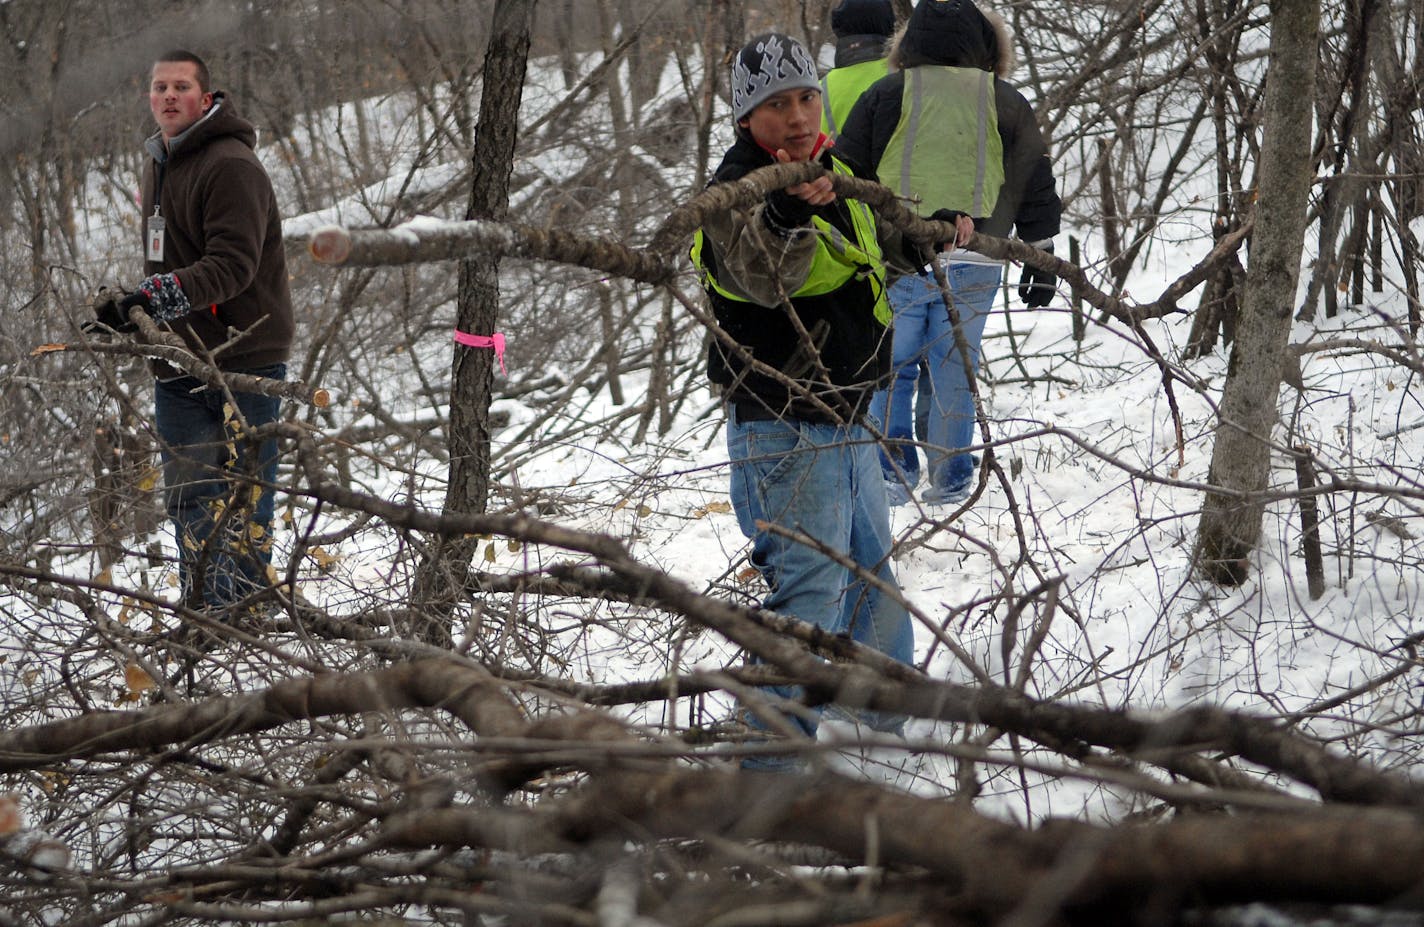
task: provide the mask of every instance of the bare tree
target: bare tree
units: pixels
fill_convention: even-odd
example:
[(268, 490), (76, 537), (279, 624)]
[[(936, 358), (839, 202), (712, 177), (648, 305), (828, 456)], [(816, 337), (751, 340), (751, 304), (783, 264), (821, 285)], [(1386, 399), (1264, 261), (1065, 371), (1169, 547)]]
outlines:
[(1238, 584), (1248, 576), (1250, 555), (1260, 537), (1264, 505), (1261, 495), (1268, 487), (1274, 431), (1279, 419), (1277, 408), (1291, 326), (1290, 305), (1299, 277), (1310, 177), (1310, 98), (1297, 88), (1314, 85), (1320, 17), (1319, 3), (1312, 0), (1284, 0), (1272, 4), (1270, 67), (1267, 78), (1261, 160), (1257, 174), (1257, 225), (1233, 350), (1233, 362), (1223, 391), (1208, 480), (1217, 488), (1207, 494), (1197, 541), (1201, 568), (1217, 582)]
[[(461, 262), (456, 331), (491, 339), (488, 350), (457, 351), (454, 356), (448, 432), (450, 476), (445, 508), (455, 513), (484, 511), (489, 495), (491, 386), (497, 359), (502, 360), (503, 351), (492, 338), (498, 333), (500, 292), (498, 259), (475, 257)], [(533, 0), (496, 0), (483, 70), (480, 116), (475, 131), (469, 203), (465, 218), (502, 218), (508, 206), (509, 185), (518, 133), (518, 114), (524, 83), (534, 6)], [(437, 617), (423, 619), (429, 627), (421, 635), (435, 643), (449, 643), (449, 632), (435, 626), (454, 601), (478, 545), (462, 541), (450, 547), (438, 543), (418, 575), (415, 598), (418, 607), (429, 608)]]

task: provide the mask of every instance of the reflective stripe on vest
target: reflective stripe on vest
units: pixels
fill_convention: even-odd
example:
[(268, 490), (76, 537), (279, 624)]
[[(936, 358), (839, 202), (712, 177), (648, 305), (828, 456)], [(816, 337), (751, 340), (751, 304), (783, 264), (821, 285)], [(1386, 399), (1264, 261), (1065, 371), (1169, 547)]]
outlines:
[(878, 171), (881, 182), (905, 197), (917, 200), (920, 213), (925, 216), (940, 208), (957, 209), (977, 218), (992, 215), (1004, 180), (1002, 139), (999, 135), (992, 73), (983, 70), (934, 66), (917, 66), (906, 70), (900, 119), (881, 158)]
[[(819, 216), (811, 217), (817, 240), (816, 248), (806, 280), (797, 290), (789, 295), (793, 298), (831, 294), (854, 280), (869, 280), (875, 297), (873, 313), (881, 325), (889, 325), (892, 316), (886, 293), (884, 262), (876, 231), (875, 217), (870, 208), (855, 199), (843, 199), (851, 218), (856, 240), (852, 243), (841, 231)], [(690, 256), (705, 287), (734, 302), (746, 303), (750, 301), (727, 290), (714, 278), (702, 259), (704, 237), (700, 228), (694, 235)], [(836, 173), (850, 176), (853, 172), (833, 156), (832, 165)]]
[(826, 74), (821, 83), (823, 108), (821, 132), (834, 138), (844, 126), (845, 121), (857, 100), (870, 86), (888, 73), (888, 61), (882, 58), (833, 69)]

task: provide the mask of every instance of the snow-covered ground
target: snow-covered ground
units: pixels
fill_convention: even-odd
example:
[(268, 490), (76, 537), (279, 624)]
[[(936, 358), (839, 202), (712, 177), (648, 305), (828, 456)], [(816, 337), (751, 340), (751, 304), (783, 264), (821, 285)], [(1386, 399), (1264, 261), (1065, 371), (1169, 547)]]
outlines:
[[(1307, 595), (1297, 505), (1288, 499), (1272, 505), (1251, 579), (1239, 589), (1220, 589), (1194, 576), (1189, 566), (1225, 361), (1220, 355), (1183, 364), (1200, 391), (1174, 384), (1184, 439), (1180, 449), (1158, 367), (1120, 326), (1091, 326), (1081, 346), (1072, 342), (1070, 314), (1061, 306), (1032, 313), (996, 313), (985, 339), (985, 406), (1007, 487), (992, 477), (975, 507), (946, 523), (950, 508), (909, 505), (893, 512), (904, 545), (895, 563), (900, 584), (928, 624), (917, 629), (917, 662), (936, 678), (969, 683), (973, 676), (936, 639), (936, 630), (953, 637), (990, 676), (1015, 678), (1037, 621), (1052, 620), (1026, 679), (1029, 694), (1145, 711), (1207, 703), (1271, 715), (1301, 711), (1394, 667), (1420, 602), (1419, 543), (1365, 520), (1364, 509), (1408, 515), (1398, 504), (1334, 493), (1321, 501), (1327, 590), (1316, 602)], [(755, 594), (757, 581), (744, 573), (746, 543), (726, 502), (726, 456), (716, 419), (701, 416), (708, 404), (695, 402), (670, 435), (648, 448), (592, 442), (550, 449), (519, 468), (521, 486), (560, 489), (572, 524), (631, 540), (636, 554), (699, 587)], [(1417, 460), (1420, 430), (1384, 439), (1379, 436), (1421, 416), (1400, 369), (1367, 357), (1314, 356), (1304, 366), (1309, 399), (1297, 413), (1295, 390), (1282, 388), (1283, 416), (1300, 415), (1296, 443), (1308, 439), (1324, 468), (1388, 482), (1379, 465)], [(1310, 725), (1321, 736), (1349, 730), (1349, 743), (1387, 764), (1409, 763), (1412, 747), (1389, 728), (1389, 718), (1406, 707), (1408, 689), (1387, 687), (1334, 721), (1328, 714)], [(1103, 788), (1039, 784), (1030, 796), (1016, 775), (985, 784), (1010, 814), (1113, 813), (1122, 799)], [(626, 649), (592, 635), (581, 645), (585, 668), (596, 681), (654, 678), (669, 667), (647, 662), (658, 636), (649, 630), (642, 645)], [(1061, 579), (1055, 613), (1031, 607), (1020, 617), (1005, 667), (1005, 595), (1016, 598), (1049, 579)], [(949, 787), (948, 764), (921, 757), (895, 779), (927, 789)], [(681, 669), (719, 665), (731, 656), (714, 642), (703, 641), (665, 659)], [(1148, 325), (1149, 333), (1175, 363), (1190, 321), (1178, 319)], [(958, 733), (926, 724), (911, 727), (911, 740), (941, 745)], [(1296, 483), (1291, 460), (1279, 457), (1273, 483), (1286, 491)], [(1174, 268), (1140, 283), (1146, 293), (1166, 286)], [(529, 568), (526, 552), (499, 558), (513, 569)], [(1353, 313), (1336, 321), (1358, 335), (1362, 317)], [(1301, 324), (1296, 341), (1330, 334)], [(843, 726), (827, 725), (829, 737), (847, 734)]]
[[(924, 621), (917, 631), (916, 660), (932, 677), (966, 683), (974, 677), (944, 643), (951, 638), (992, 678), (1023, 681), (1030, 696), (1152, 711), (1205, 703), (1272, 715), (1303, 711), (1397, 666), (1399, 641), (1420, 628), (1419, 518), (1399, 499), (1336, 492), (1321, 499), (1327, 590), (1314, 602), (1307, 596), (1297, 502), (1286, 498), (1271, 505), (1250, 580), (1238, 589), (1217, 588), (1192, 575), (1190, 560), (1227, 358), (1181, 359), (1190, 321), (1186, 315), (1146, 324), (1145, 330), (1182, 374), (1171, 386), (1181, 417), (1181, 444), (1158, 365), (1123, 325), (1090, 323), (1083, 343), (1074, 343), (1065, 293), (1047, 310), (1025, 312), (1012, 290), (1018, 272), (1009, 270), (1007, 296), (986, 331), (982, 386), (988, 425), (1007, 484), (992, 476), (974, 507), (947, 522), (952, 509), (906, 506), (893, 514), (903, 545), (895, 564), (900, 584)], [(626, 540), (639, 558), (714, 594), (754, 601), (759, 581), (744, 560), (747, 544), (730, 509), (720, 416), (699, 372), (684, 385), (691, 393), (669, 431), (636, 444), (631, 420), (606, 429), (577, 429), (553, 418), (531, 437), (524, 428), (544, 414), (516, 398), (497, 404), (511, 423), (495, 437), (497, 459), (518, 459), (507, 487), (559, 502), (545, 517)], [(1393, 486), (1417, 476), (1424, 445), (1424, 414), (1408, 371), (1371, 354), (1336, 349), (1303, 358), (1304, 393), (1283, 387), (1281, 444), (1309, 443), (1322, 472)], [(594, 683), (652, 679), (671, 671), (724, 666), (738, 657), (726, 643), (661, 616), (604, 604), (574, 615), (570, 603), (520, 601), (521, 619), (553, 640), (543, 670)], [(370, 527), (324, 545), (302, 572), (302, 594), (339, 612), (361, 608), (407, 582), (412, 561), (400, 539)], [(1398, 681), (1309, 720), (1309, 729), (1387, 765), (1414, 765), (1417, 743), (1406, 684)], [(1022, 820), (1049, 814), (1119, 815), (1141, 798), (1106, 786), (989, 765), (982, 805)], [(438, 508), (443, 497), (444, 463), (393, 442), (358, 455), (352, 484), (363, 492)], [(906, 744), (872, 750), (867, 772), (929, 793), (955, 787), (952, 762), (940, 749), (966, 736), (954, 726), (915, 723)], [(358, 225), (380, 217), (394, 190), (431, 190), (458, 174), (449, 163), (423, 165), (411, 185), (378, 177), (347, 200), (289, 219), (289, 235), (338, 219)], [(1142, 299), (1159, 292), (1205, 253), (1211, 237), (1185, 215), (1134, 274), (1127, 289)], [(408, 378), (410, 356), (384, 356), (368, 371), (386, 414), (407, 421), (439, 419), (447, 412)], [(1386, 294), (1379, 306), (1347, 312), (1329, 323), (1297, 323), (1293, 343), (1344, 337), (1398, 341), (1383, 320), (1404, 315), (1403, 296)], [(489, 571), (536, 571), (565, 556), (561, 552), (492, 540), (481, 566)], [(367, 118), (397, 125), (378, 155), (397, 170), (415, 166), (420, 141), (410, 122), (374, 105)], [(659, 705), (640, 721), (683, 724), (726, 718), (734, 708), (727, 697)], [(424, 368), (446, 373), (451, 305), (430, 306), (430, 331), (415, 346)], [(569, 405), (570, 416), (596, 423), (617, 413), (605, 386)], [(129, 563), (114, 578), (172, 594), (165, 571)], [(543, 152), (529, 175), (564, 177), (575, 154)], [(1005, 642), (1005, 618), (1022, 596), (1056, 583), (1055, 608), (1039, 593), (1025, 607)], [(1273, 482), (1285, 491), (1296, 484), (1291, 461), (1277, 454)], [(333, 413), (340, 424), (361, 423), (364, 412), (347, 396)], [(622, 385), (633, 402), (646, 391), (646, 374), (634, 373)], [(305, 520), (300, 510), (279, 538), (279, 557)], [(859, 737), (844, 723), (827, 723), (825, 738)], [(340, 529), (347, 520), (328, 511), (317, 532)], [(557, 277), (558, 269), (516, 265), (512, 272)], [(19, 659), (4, 670), (15, 686), (28, 670)], [(553, 84), (552, 70), (536, 71), (532, 83)], [(1403, 518), (1398, 532), (1371, 513)], [(288, 141), (297, 154), (310, 150), (310, 139)], [(531, 92), (536, 115), (550, 97)], [(1041, 635), (1025, 671), (1025, 646)], [(1091, 243), (1091, 229), (1071, 230)]]

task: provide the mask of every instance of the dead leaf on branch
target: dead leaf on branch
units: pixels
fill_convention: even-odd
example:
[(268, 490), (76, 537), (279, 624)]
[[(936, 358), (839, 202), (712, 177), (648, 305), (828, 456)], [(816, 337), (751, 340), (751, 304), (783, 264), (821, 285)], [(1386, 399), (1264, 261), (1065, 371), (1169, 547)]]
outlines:
[(136, 663), (130, 662), (125, 666), (124, 675), (125, 686), (129, 693), (135, 695), (156, 687), (157, 683), (150, 674)]
[(18, 798), (12, 794), (0, 795), (0, 836), (16, 833), (23, 828), (23, 819)]
[(330, 553), (320, 546), (314, 546), (308, 550), (308, 554), (315, 562), (319, 570), (328, 574), (339, 561), (340, 557)]

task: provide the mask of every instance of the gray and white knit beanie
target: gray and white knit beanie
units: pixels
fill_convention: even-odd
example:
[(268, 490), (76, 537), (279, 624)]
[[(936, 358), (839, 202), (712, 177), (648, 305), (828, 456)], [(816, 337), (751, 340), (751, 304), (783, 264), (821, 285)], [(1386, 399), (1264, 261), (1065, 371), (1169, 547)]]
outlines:
[(731, 89), (733, 117), (738, 121), (747, 116), (766, 99), (785, 90), (803, 88), (820, 90), (820, 85), (814, 60), (800, 42), (785, 33), (769, 32), (754, 37), (737, 54), (731, 70)]

